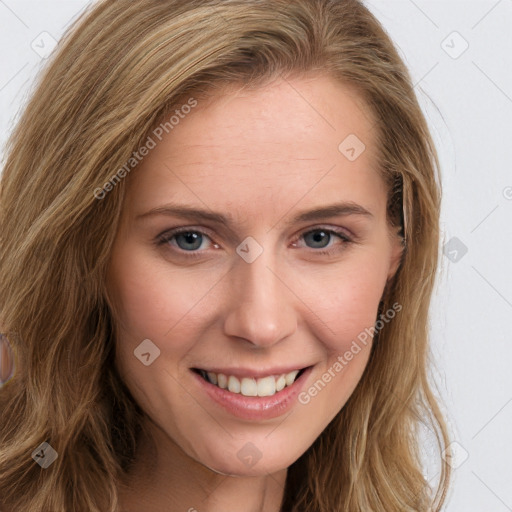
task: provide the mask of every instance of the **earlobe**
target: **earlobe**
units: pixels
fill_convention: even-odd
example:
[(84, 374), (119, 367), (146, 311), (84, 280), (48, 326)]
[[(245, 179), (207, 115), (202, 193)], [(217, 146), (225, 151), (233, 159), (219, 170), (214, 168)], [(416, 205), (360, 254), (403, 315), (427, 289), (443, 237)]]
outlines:
[(392, 253), (391, 253), (389, 270), (383, 292), (381, 298), (382, 302), (388, 294), (393, 280), (401, 264), (404, 251), (405, 247), (400, 236), (397, 235), (393, 240)]
[(387, 278), (387, 282), (391, 281), (395, 275), (402, 261), (403, 256), (405, 247), (404, 239), (397, 234), (393, 239), (392, 246), (392, 250), (390, 262), (390, 266)]

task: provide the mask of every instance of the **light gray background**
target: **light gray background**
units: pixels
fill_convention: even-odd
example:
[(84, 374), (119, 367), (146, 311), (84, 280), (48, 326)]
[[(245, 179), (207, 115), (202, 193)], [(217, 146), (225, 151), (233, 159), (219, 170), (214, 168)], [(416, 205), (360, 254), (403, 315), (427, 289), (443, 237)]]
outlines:
[[(452, 461), (455, 478), (446, 510), (450, 512), (512, 512), (512, 338), (509, 327), (512, 310), (512, 71), (512, 0), (467, 1), (461, 0), (372, 0), (366, 2), (391, 35), (411, 71), (418, 97), (429, 122), (440, 155), (443, 180), (443, 208), (442, 212), (443, 254), (432, 314), (431, 325), (434, 374), (456, 443), (456, 456)], [(89, 2), (82, 0), (0, 0), (0, 145), (4, 144), (20, 109), (30, 92), (34, 78), (44, 63), (44, 56)], [(436, 468), (431, 463), (426, 470), (429, 477), (436, 479)], [(430, 443), (427, 430), (426, 457)]]

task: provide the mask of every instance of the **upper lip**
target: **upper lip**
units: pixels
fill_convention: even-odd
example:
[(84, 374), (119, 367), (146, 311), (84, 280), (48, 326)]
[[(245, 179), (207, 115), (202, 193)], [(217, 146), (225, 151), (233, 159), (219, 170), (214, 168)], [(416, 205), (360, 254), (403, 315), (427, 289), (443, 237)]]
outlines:
[(258, 379), (266, 376), (287, 374), (293, 371), (307, 368), (313, 365), (304, 365), (298, 364), (296, 365), (292, 365), (271, 367), (264, 369), (256, 369), (240, 367), (225, 368), (213, 367), (206, 368), (198, 367), (191, 368), (219, 374), (221, 373), (227, 376), (233, 376), (239, 378), (243, 378), (245, 377)]

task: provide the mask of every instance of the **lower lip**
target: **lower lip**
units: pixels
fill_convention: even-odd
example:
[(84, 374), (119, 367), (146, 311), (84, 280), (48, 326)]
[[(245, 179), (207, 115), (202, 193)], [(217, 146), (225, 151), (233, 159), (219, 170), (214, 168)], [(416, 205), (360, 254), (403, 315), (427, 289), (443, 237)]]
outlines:
[(307, 379), (311, 373), (313, 367), (308, 367), (294, 382), (291, 386), (287, 386), (283, 389), (272, 396), (262, 397), (247, 397), (241, 394), (233, 393), (225, 389), (222, 389), (204, 379), (197, 372), (191, 371), (201, 388), (211, 399), (233, 415), (243, 419), (254, 421), (276, 418), (288, 412), (296, 402), (299, 394), (305, 385)]

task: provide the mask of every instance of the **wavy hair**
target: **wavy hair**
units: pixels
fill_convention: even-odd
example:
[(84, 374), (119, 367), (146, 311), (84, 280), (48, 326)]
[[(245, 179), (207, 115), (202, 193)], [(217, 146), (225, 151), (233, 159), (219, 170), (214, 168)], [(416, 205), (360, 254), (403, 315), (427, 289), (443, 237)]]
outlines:
[[(430, 303), (438, 264), (439, 222), (441, 195), (438, 157), (407, 70), (389, 36), (368, 9), (358, 0), (103, 0), (90, 7), (62, 38), (9, 140), (0, 189), (0, 330), (8, 338), (15, 361), (15, 374), (0, 390), (0, 508), (6, 512), (119, 512), (118, 483), (133, 459), (144, 414), (120, 379), (115, 367), (115, 320), (105, 287), (109, 259), (123, 205), (126, 177), (100, 201), (94, 195), (144, 142), (152, 129), (185, 97), (207, 98), (230, 84), (258, 88), (274, 78), (324, 73), (357, 88), (374, 115), (378, 135), (380, 171), (388, 187), (388, 216), (390, 224), (402, 226), (406, 245), (400, 267), (382, 299), (381, 312), (398, 302), (402, 312), (377, 333), (365, 372), (350, 399), (308, 450), (289, 468), (282, 510), (308, 512), (439, 511), (446, 497), (451, 469), (440, 455), (450, 438), (431, 382), (428, 325)], [(441, 471), (435, 486), (431, 486), (423, 471), (419, 430), (425, 424), (434, 432)], [(59, 455), (50, 468), (44, 470), (30, 457), (34, 449), (47, 441)]]

